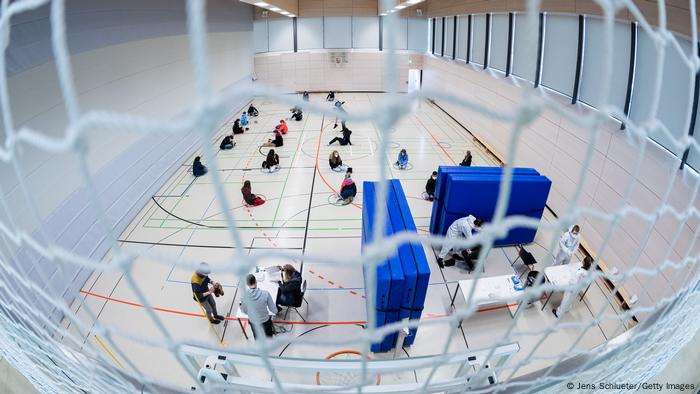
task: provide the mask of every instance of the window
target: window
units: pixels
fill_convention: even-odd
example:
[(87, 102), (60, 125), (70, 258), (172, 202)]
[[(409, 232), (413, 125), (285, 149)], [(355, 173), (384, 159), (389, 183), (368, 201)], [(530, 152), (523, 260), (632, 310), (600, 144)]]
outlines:
[(379, 45), (379, 17), (352, 17), (352, 48), (367, 48), (378, 49)]
[(472, 47), (471, 60), (475, 63), (481, 65), (485, 64), (486, 59), (484, 58), (485, 54), (486, 22), (486, 17), (485, 13), (480, 15), (474, 15), (472, 18)]
[(428, 37), (428, 23), (427, 19), (419, 18), (407, 18), (407, 49), (416, 51), (422, 53), (427, 52), (428, 44), (425, 37)]
[(512, 74), (530, 81), (535, 81), (535, 77), (538, 51), (539, 22), (539, 16), (534, 14), (534, 25), (530, 25), (529, 14), (516, 14), (514, 20)]
[(468, 24), (468, 16), (463, 15), (458, 17), (457, 32), (457, 49), (456, 58), (462, 60), (466, 61), (467, 56)]
[(506, 68), (508, 47), (509, 21), (509, 16), (506, 14), (496, 14), (491, 16), (491, 34), (489, 56), (489, 66), (505, 72)]
[(434, 53), (437, 55), (442, 55), (442, 18), (436, 18), (435, 21), (435, 35), (434, 44), (435, 42)]
[(544, 47), (542, 67), (542, 85), (551, 88), (568, 96), (572, 96), (574, 86), (577, 60), (579, 23), (577, 16), (573, 16), (555, 15), (547, 14), (545, 19), (544, 40)]
[(259, 53), (268, 52), (268, 28), (267, 19), (263, 20), (255, 20), (253, 24), (253, 30), (254, 52)]
[[(608, 60), (606, 57), (604, 23), (602, 18), (592, 17), (586, 17), (586, 21), (584, 45), (584, 55), (579, 99), (583, 102), (597, 108), (600, 104), (599, 99), (599, 91), (602, 80), (601, 76), (604, 62)], [(630, 23), (615, 22), (613, 28), (612, 76), (609, 87), (610, 91), (608, 103), (619, 108), (622, 113), (626, 98), (629, 73), (630, 41)]]
[(454, 37), (454, 17), (445, 17), (445, 41), (444, 56), (450, 58), (452, 57)]
[(293, 51), (294, 47), (293, 20), (290, 18), (285, 18), (281, 19), (268, 19), (269, 52), (282, 51)]
[(297, 33), (298, 49), (302, 50), (309, 49), (320, 49), (324, 47), (323, 40), (324, 33), (323, 32), (324, 26), (322, 17), (314, 17), (310, 18), (297, 18)]
[[(394, 49), (398, 49), (403, 50), (407, 49), (407, 35), (408, 23), (405, 18), (395, 18), (393, 21), (393, 27)], [(389, 37), (388, 33), (389, 25), (387, 18), (384, 18), (383, 27), (383, 48), (388, 50), (389, 46)], [(425, 37), (424, 30), (421, 37)]]
[(337, 48), (351, 48), (352, 30), (352, 17), (323, 17), (324, 25), (324, 48), (334, 49)]
[[(687, 126), (693, 100), (694, 74), (691, 68), (685, 64), (682, 56), (678, 52), (672, 44), (666, 44), (661, 89), (656, 116), (665, 126), (676, 140), (689, 132)], [(652, 106), (654, 99), (654, 86), (657, 71), (656, 62), (659, 55), (652, 39), (643, 29), (638, 29), (636, 63), (636, 70), (630, 116), (635, 123), (644, 123), (652, 113)], [(682, 155), (682, 151), (675, 148), (671, 139), (655, 129), (650, 135), (652, 139), (678, 156)], [(676, 37), (687, 57), (691, 52), (691, 45), (689, 41)]]

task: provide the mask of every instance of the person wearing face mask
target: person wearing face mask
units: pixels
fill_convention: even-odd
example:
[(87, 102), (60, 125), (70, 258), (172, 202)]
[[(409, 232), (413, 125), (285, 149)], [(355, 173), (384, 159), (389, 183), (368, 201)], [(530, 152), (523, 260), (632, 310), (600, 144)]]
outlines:
[[(554, 316), (558, 318), (570, 310), (577, 295), (578, 291), (569, 288), (564, 294), (561, 303), (558, 308), (552, 309)], [(576, 284), (582, 281), (588, 274), (594, 260), (590, 256), (586, 256), (581, 265), (574, 274), (573, 281), (570, 285)]]
[[(453, 244), (463, 238), (470, 239), (474, 234), (480, 230), (483, 223), (481, 219), (477, 218), (472, 215), (455, 220), (448, 229), (446, 235), (446, 239), (440, 252), (438, 255), (437, 262), (441, 269), (445, 266), (453, 266), (455, 263), (455, 259), (464, 259), (469, 271), (473, 271), (473, 260), (478, 258), (479, 246), (464, 250)], [(444, 260), (451, 251), (453, 252), (452, 259)]]
[(578, 249), (580, 241), (579, 237), (580, 227), (577, 225), (573, 225), (569, 230), (562, 235), (559, 241), (559, 249), (556, 255), (555, 260), (555, 265), (569, 264), (572, 256)]
[(344, 181), (342, 182), (340, 190), (340, 199), (346, 204), (352, 203), (357, 193), (357, 189), (355, 184), (351, 176), (351, 172), (347, 172), (345, 175)]
[(423, 194), (423, 198), (426, 200), (433, 201), (435, 197), (436, 183), (437, 175), (438, 175), (437, 171), (433, 171), (431, 176), (427, 181), (425, 188), (425, 192)]
[(342, 160), (338, 152), (338, 151), (335, 150), (330, 154), (329, 159), (329, 164), (332, 170), (338, 172), (343, 171), (343, 165)]

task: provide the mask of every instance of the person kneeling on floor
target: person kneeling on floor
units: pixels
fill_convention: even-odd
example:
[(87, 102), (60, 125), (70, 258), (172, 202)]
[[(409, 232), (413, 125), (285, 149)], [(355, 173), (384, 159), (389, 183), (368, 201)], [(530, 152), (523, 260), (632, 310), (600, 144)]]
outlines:
[(262, 167), (263, 169), (267, 169), (271, 171), (279, 168), (279, 158), (278, 154), (275, 153), (274, 149), (270, 149), (267, 155), (266, 160), (262, 163)]
[[(446, 234), (446, 238), (437, 260), (438, 265), (442, 268), (445, 266), (453, 266), (455, 263), (455, 259), (461, 259), (459, 253), (466, 263), (468, 271), (473, 271), (473, 260), (478, 258), (480, 247), (475, 247), (471, 249), (462, 250), (454, 244), (462, 239), (469, 239), (482, 228), (483, 221), (471, 215), (465, 217), (455, 220), (448, 229)], [(452, 259), (444, 260), (451, 251), (453, 252)]]
[(202, 164), (200, 156), (195, 157), (192, 167), (194, 177), (198, 177), (206, 174), (208, 171), (207, 167)]
[(423, 193), (423, 197), (425, 200), (434, 201), (435, 197), (436, 183), (437, 175), (438, 175), (437, 171), (433, 171), (430, 178), (427, 180), (425, 188), (425, 192)]
[(395, 163), (398, 167), (398, 168), (403, 170), (407, 168), (409, 159), (407, 153), (405, 149), (402, 149), (398, 155), (398, 157), (396, 163)]
[(225, 319), (224, 317), (218, 314), (214, 297), (212, 295), (220, 296), (224, 294), (221, 284), (210, 279), (209, 275), (211, 270), (208, 264), (203, 261), (191, 278), (191, 285), (193, 294), (193, 298), (206, 312), (207, 317), (212, 324), (218, 324)]
[[(246, 283), (248, 287), (242, 297), (240, 307), (242, 312), (246, 313), (253, 330), (254, 338), (257, 338), (258, 334), (263, 334), (268, 337), (272, 337), (274, 334), (270, 313), (277, 314), (278, 310), (269, 292), (268, 291), (257, 288), (257, 281), (255, 275), (249, 274), (246, 278)], [(263, 332), (257, 332), (261, 327)]]
[(228, 150), (232, 149), (235, 145), (235, 143), (233, 140), (233, 136), (231, 135), (226, 135), (223, 139), (220, 144), (220, 149), (223, 150)]
[(242, 195), (244, 200), (247, 205), (252, 206), (258, 206), (263, 204), (266, 202), (262, 198), (252, 193), (252, 188), (250, 180), (246, 180), (243, 185), (241, 189)]
[(340, 192), (340, 199), (346, 204), (352, 203), (357, 193), (357, 189), (356, 185), (352, 179), (351, 170), (345, 174), (345, 177), (341, 185)]

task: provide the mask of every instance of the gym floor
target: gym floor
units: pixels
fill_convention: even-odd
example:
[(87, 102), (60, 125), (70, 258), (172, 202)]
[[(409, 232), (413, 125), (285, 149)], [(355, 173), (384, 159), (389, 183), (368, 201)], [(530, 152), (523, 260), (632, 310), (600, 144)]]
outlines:
[[(360, 256), (362, 181), (379, 179), (378, 159), (386, 166), (389, 176), (401, 180), (420, 234), (427, 235), (432, 205), (420, 197), (429, 176), (438, 166), (459, 164), (467, 149), (473, 151), (473, 165), (497, 165), (496, 161), (463, 129), (432, 103), (422, 101), (412, 116), (405, 116), (392, 134), (386, 157), (378, 158), (379, 131), (372, 123), (347, 122), (352, 134), (353, 146), (326, 145), (341, 129), (333, 129), (334, 119), (306, 112), (301, 122), (288, 121), (289, 130), (280, 149), (281, 170), (264, 174), (259, 167), (268, 148), (260, 148), (280, 119), (290, 117), (289, 106), (266, 99), (254, 100), (261, 116), (251, 119), (250, 130), (235, 136), (236, 146), (230, 151), (218, 151), (220, 137), (229, 132), (234, 119), (223, 125), (212, 143), (229, 207), (237, 222), (248, 254), (283, 251), (297, 258), (265, 257), (262, 267), (290, 263), (299, 268), (308, 284), (306, 298), (310, 304), (299, 309), (306, 323), (294, 311), (275, 317), (275, 328), (308, 338), (350, 338), (361, 333), (366, 319), (364, 279), (359, 265), (345, 266), (301, 261), (302, 254)], [(216, 335), (192, 298), (190, 283), (192, 272), (159, 259), (137, 258), (131, 269), (131, 279), (119, 269), (93, 273), (72, 308), (90, 330), (80, 329), (66, 320), (64, 325), (76, 341), (63, 340), (75, 347), (75, 341), (103, 352), (106, 358), (127, 368), (187, 388), (194, 382), (173, 354), (162, 346), (168, 335), (172, 340), (205, 343), (217, 348), (222, 337), (230, 350), (254, 346), (252, 335), (247, 341), (235, 316), (242, 290), (237, 275), (221, 272), (225, 266), (236, 263), (230, 235), (214, 189), (211, 173), (195, 179), (191, 173), (192, 156), (172, 165), (179, 169), (119, 237), (121, 249), (132, 252), (145, 250), (165, 256), (208, 262), (213, 270), (211, 277), (225, 286), (225, 295), (217, 299), (218, 311), (228, 319), (215, 327)], [(448, 340), (450, 352), (488, 348), (509, 332), (509, 342), (518, 342), (521, 350), (513, 358), (530, 361), (512, 372), (517, 376), (553, 364), (559, 355), (587, 351), (626, 330), (625, 323), (616, 317), (620, 312), (603, 284), (597, 282), (559, 323), (574, 322), (592, 323), (588, 326), (558, 327), (550, 309), (560, 303), (561, 295), (555, 294), (543, 312), (539, 301), (531, 308), (522, 310), (514, 325), (507, 306), (481, 311), (451, 332), (445, 316), (451, 313), (450, 299), (456, 288), (456, 281), (474, 276), (458, 266), (440, 269), (435, 261), (435, 252), (425, 247), (432, 271), (423, 318), (446, 322), (420, 328), (414, 346), (405, 349), (397, 357), (410, 357), (440, 353)], [(345, 164), (353, 166), (353, 177), (359, 188), (355, 203), (343, 206), (333, 204), (344, 174), (331, 171), (326, 160), (333, 150), (338, 150)], [(524, 273), (525, 268), (520, 261), (511, 266), (517, 255), (515, 247), (493, 249), (486, 260), (484, 277)], [(292, 343), (275, 349), (269, 355), (320, 359), (341, 349), (329, 346)], [(384, 98), (382, 93), (338, 94), (349, 112), (369, 110)], [(535, 244), (527, 247), (541, 264), (550, 264), (551, 254), (545, 249), (554, 234), (539, 230)], [(240, 189), (244, 180), (251, 180), (253, 193), (263, 195), (268, 202), (252, 209), (243, 205)], [(428, 369), (381, 377), (383, 382), (426, 378)], [(405, 171), (391, 167), (401, 147), (407, 150), (412, 165)], [(280, 373), (285, 382), (315, 383), (315, 374)], [(115, 328), (111, 342), (101, 338), (92, 314), (101, 325)], [(144, 293), (162, 326), (145, 310), (134, 288)], [(246, 371), (247, 377), (271, 378), (264, 369)], [(313, 94), (310, 100), (324, 104), (325, 95)], [(601, 309), (606, 318), (598, 324), (593, 318)], [(437, 374), (454, 373), (448, 368), (441, 368)], [(392, 357), (394, 353), (372, 355), (378, 358)], [(543, 221), (553, 220), (552, 213), (546, 212)], [(112, 260), (109, 254), (105, 259), (106, 269)], [(455, 306), (465, 307), (459, 296)], [(574, 342), (584, 330), (582, 340)]]

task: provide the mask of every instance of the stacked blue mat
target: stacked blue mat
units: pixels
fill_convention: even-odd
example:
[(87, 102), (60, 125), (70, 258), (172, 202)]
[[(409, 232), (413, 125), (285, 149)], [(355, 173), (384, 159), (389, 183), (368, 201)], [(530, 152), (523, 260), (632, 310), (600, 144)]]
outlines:
[[(403, 243), (390, 258), (376, 267), (376, 298), (374, 308), (378, 327), (405, 319), (420, 319), (425, 302), (430, 273), (429, 265), (421, 244)], [(386, 205), (387, 211), (384, 231), (386, 236), (402, 232), (417, 232), (404, 192), (398, 180), (390, 180), (388, 186)], [(378, 182), (364, 182), (363, 188), (362, 240), (363, 250), (365, 245), (371, 242), (374, 234), (374, 218), (378, 209), (375, 205), (376, 194), (378, 186)], [(370, 349), (374, 352), (385, 352), (393, 349), (396, 344), (398, 332), (383, 337), (382, 342), (374, 343)], [(418, 328), (413, 328), (404, 340), (403, 346), (410, 346), (415, 340)], [(364, 268), (365, 283), (369, 283), (367, 266)]]
[[(445, 235), (449, 227), (456, 219), (469, 215), (473, 215), (487, 222), (491, 221), (495, 212), (503, 170), (501, 167), (477, 167), (439, 166), (438, 175), (430, 225), (431, 234)], [(519, 215), (541, 219), (552, 182), (532, 168), (514, 168), (506, 216)], [(496, 240), (495, 245), (500, 246), (530, 243), (534, 240), (537, 230), (533, 228), (516, 227), (511, 229), (505, 238)]]

